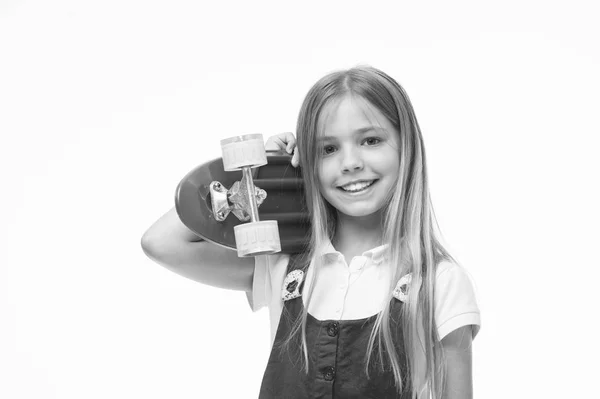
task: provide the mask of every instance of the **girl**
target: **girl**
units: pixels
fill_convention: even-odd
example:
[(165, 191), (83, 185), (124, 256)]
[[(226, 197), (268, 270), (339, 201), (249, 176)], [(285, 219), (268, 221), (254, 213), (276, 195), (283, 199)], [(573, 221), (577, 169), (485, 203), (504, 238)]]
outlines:
[(311, 222), (310, 245), (305, 253), (293, 255), (280, 254), (239, 259), (235, 253), (200, 240), (181, 223), (173, 209), (151, 226), (142, 239), (142, 246), (148, 257), (180, 274), (213, 286), (246, 291), (252, 308), (269, 307), (272, 333), (272, 349), (261, 387), (260, 398), (472, 398), (471, 342), (479, 330), (480, 319), (472, 285), (466, 273), (438, 242), (429, 196), (423, 139), (409, 99), (399, 84), (383, 72), (372, 67), (358, 67), (326, 75), (311, 88), (302, 105), (297, 123), (297, 141), (291, 133), (279, 135), (267, 140), (266, 149), (284, 149), (293, 154), (292, 166), (301, 165)]

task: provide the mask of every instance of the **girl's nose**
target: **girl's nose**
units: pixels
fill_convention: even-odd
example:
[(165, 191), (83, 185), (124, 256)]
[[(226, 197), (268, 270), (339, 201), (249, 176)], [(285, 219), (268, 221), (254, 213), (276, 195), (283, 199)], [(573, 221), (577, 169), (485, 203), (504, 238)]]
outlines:
[(353, 149), (344, 151), (344, 155), (342, 161), (342, 168), (343, 172), (352, 172), (357, 170), (361, 170), (363, 167), (363, 162), (358, 151)]

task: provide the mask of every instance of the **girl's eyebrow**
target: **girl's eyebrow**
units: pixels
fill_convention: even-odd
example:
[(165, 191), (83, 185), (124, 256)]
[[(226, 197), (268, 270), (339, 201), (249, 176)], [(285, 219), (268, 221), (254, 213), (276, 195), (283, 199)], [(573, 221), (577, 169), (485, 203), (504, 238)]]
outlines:
[[(382, 127), (378, 126), (367, 126), (357, 129), (352, 133), (355, 135), (362, 135), (369, 132), (374, 131), (381, 131), (386, 132), (386, 129)], [(317, 138), (317, 141), (323, 141), (334, 140), (338, 138), (334, 136), (333, 136), (321, 136)]]

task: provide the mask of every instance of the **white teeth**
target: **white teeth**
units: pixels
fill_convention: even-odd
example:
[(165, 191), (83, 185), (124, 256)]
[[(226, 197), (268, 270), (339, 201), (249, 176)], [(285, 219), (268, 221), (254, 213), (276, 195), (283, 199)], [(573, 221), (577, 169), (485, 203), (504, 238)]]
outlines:
[(368, 187), (373, 184), (374, 181), (370, 181), (366, 182), (355, 183), (347, 185), (340, 187), (345, 191), (349, 191), (354, 192), (362, 190)]

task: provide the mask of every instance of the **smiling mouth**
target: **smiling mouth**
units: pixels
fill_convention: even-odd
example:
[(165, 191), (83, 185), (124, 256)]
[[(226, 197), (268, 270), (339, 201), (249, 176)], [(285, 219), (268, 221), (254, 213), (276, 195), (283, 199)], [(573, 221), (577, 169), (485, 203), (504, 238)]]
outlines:
[(378, 180), (372, 180), (368, 181), (363, 181), (355, 183), (353, 183), (343, 186), (337, 188), (345, 192), (352, 193), (357, 193), (365, 190), (375, 183)]

